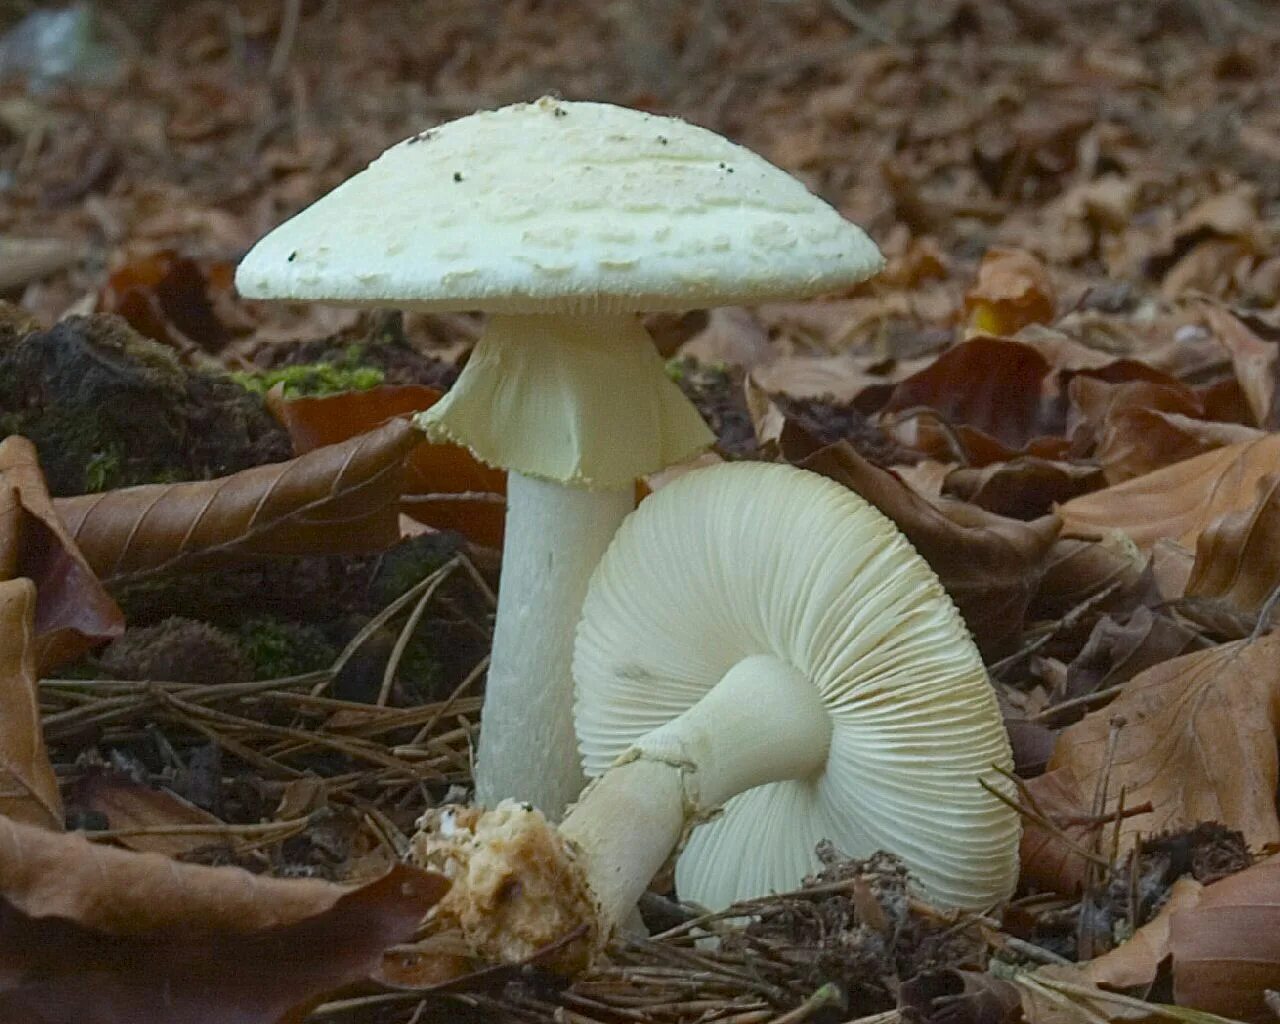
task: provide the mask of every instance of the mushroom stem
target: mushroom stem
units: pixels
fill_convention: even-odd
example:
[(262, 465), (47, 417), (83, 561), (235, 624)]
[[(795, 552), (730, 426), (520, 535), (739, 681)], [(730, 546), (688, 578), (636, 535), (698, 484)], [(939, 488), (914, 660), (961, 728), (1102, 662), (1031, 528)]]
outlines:
[(760, 655), (740, 660), (694, 705), (674, 719), (645, 735), (585, 792), (581, 801), (571, 809), (559, 831), (579, 849), (588, 882), (601, 906), (605, 928), (613, 928), (631, 908), (680, 840), (685, 829), (737, 794), (766, 783), (815, 776), (825, 766), (832, 735), (831, 719), (816, 689), (792, 666), (774, 656)]
[(509, 795), (530, 802), (554, 819), (580, 793), (585, 781), (579, 761), (572, 717), (573, 689), (571, 670), (574, 634), (590, 576), (621, 521), (634, 506), (634, 489), (596, 491), (540, 480), (512, 471), (508, 475), (507, 518), (495, 630), (482, 714), (482, 727), (475, 773), (477, 802), (491, 806)]

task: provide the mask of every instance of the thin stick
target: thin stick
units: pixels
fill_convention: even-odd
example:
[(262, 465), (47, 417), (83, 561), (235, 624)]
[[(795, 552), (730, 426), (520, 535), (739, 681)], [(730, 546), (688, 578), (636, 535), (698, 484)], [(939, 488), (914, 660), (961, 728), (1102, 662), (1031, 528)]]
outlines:
[(382, 682), (376, 702), (377, 707), (385, 707), (402, 657), (431, 599), (439, 588), (459, 565), (458, 559), (453, 559), (432, 575), (433, 583), (424, 589), (418, 601), (397, 638), (386, 665)]
[(221, 835), (234, 836), (258, 836), (286, 830), (293, 834), (302, 831), (311, 820), (311, 815), (283, 821), (251, 824), (237, 824), (220, 822), (164, 825), (100, 830), (76, 830), (78, 834), (94, 842), (145, 836)]
[[(370, 637), (403, 608), (418, 600), (422, 593), (435, 585), (437, 579), (443, 568), (426, 577), (393, 601), (367, 622), (345, 647), (329, 669), (329, 677), (311, 689), (311, 696), (317, 696), (322, 693)], [(460, 560), (466, 565), (466, 558)]]
[(439, 721), (452, 707), (461, 696), (489, 667), (490, 657), (487, 653), (458, 685), (435, 714), (427, 721), (413, 738), (410, 745), (415, 746), (425, 741), (434, 729)]
[(281, 20), (281, 25), (269, 64), (268, 73), (271, 80), (275, 81), (282, 77), (288, 66), (300, 21), (301, 9), (301, 0), (285, 0)]
[(828, 982), (818, 989), (802, 1003), (792, 1010), (776, 1018), (772, 1024), (799, 1024), (820, 1010), (834, 1006), (844, 1009), (847, 1005), (844, 994), (837, 984)]
[(896, 41), (889, 29), (874, 16), (858, 7), (853, 0), (829, 0), (832, 9), (842, 18), (859, 31), (884, 44), (891, 45)]

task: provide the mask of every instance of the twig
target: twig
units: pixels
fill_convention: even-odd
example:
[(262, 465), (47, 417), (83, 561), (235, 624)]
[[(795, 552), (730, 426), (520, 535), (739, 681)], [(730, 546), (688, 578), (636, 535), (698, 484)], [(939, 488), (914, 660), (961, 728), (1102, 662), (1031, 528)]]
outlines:
[(830, 1007), (838, 1007), (843, 1010), (848, 1006), (845, 994), (836, 984), (828, 982), (818, 989), (802, 1003), (792, 1010), (776, 1018), (772, 1024), (799, 1024), (820, 1010)]
[(1109, 866), (1106, 859), (1083, 846), (1070, 837), (1055, 823), (1050, 818), (1027, 807), (1012, 799), (984, 779), (979, 779), (979, 784), (999, 800), (1028, 820), (1046, 830), (1075, 853), (1091, 863), (1103, 867)]
[(311, 820), (311, 815), (283, 821), (249, 824), (236, 824), (219, 822), (165, 825), (99, 830), (80, 830), (76, 833), (94, 842), (144, 836), (197, 835), (258, 836), (284, 831), (291, 835), (301, 832)]
[(284, 0), (280, 29), (271, 57), (268, 70), (269, 78), (273, 81), (280, 79), (287, 70), (300, 21), (301, 9), (301, 0)]
[(416, 746), (424, 741), (432, 732), (441, 718), (450, 710), (465, 691), (482, 675), (486, 672), (490, 661), (490, 656), (486, 654), (459, 684), (433, 715), (422, 727), (412, 740), (411, 745)]
[(1121, 585), (1121, 581), (1114, 581), (1097, 593), (1089, 597), (1073, 608), (1065, 615), (1049, 625), (1046, 631), (1032, 642), (1023, 646), (1020, 650), (988, 667), (989, 674), (995, 676), (1043, 647), (1062, 630), (1073, 627), (1091, 610), (1098, 604), (1113, 594)]
[(1247, 640), (1251, 643), (1255, 641), (1266, 632), (1276, 607), (1280, 600), (1280, 584), (1276, 585), (1270, 593), (1259, 611), (1257, 621)]
[(401, 505), (452, 503), (450, 502), (505, 505), (507, 499), (504, 495), (493, 492), (479, 491), (428, 493), (401, 496)]
[(455, 557), (430, 576), (434, 582), (424, 589), (417, 603), (405, 623), (388, 658), (376, 703), (380, 707), (384, 707), (389, 697), (394, 680), (404, 653), (431, 599), (439, 588), (458, 566), (459, 562)]
[[(365, 624), (346, 646), (330, 668), (328, 677), (311, 689), (311, 695), (316, 696), (323, 692), (340, 673), (347, 663), (358, 651), (364, 643), (403, 608), (418, 600), (423, 593), (437, 584), (438, 578), (445, 570), (443, 566), (420, 581), (385, 607)], [(466, 558), (459, 558), (460, 562), (465, 566), (470, 564)]]
[(1091, 693), (1068, 699), (1053, 705), (1034, 715), (1028, 716), (1025, 721), (1033, 723), (1040, 723), (1057, 717), (1060, 713), (1103, 702), (1118, 695), (1123, 691), (1125, 684), (1117, 684)]
[(884, 44), (892, 44), (896, 41), (891, 31), (877, 17), (863, 10), (852, 0), (829, 0), (831, 8), (843, 19), (859, 31)]

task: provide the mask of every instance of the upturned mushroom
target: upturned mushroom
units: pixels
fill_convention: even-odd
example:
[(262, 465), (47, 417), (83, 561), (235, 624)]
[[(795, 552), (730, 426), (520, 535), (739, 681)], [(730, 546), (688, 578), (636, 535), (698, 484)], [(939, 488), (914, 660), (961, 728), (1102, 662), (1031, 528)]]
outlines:
[(903, 857), (922, 893), (942, 905), (981, 910), (1010, 897), (1017, 879), (1019, 827), (1016, 813), (981, 784), (1001, 787), (1012, 757), (997, 704), (977, 649), (935, 574), (890, 521), (856, 494), (815, 474), (782, 465), (735, 464), (694, 471), (652, 495), (624, 523), (593, 575), (576, 641), (577, 723), (586, 771), (596, 778), (556, 831), (535, 811), (508, 802), (491, 811), (447, 809), (429, 814), (415, 843), (419, 858), (456, 878), (442, 912), (457, 920), (481, 953), (516, 960), (582, 929), (587, 934), (560, 961), (571, 968), (589, 960), (687, 834), (674, 874), (679, 896), (714, 908), (797, 885), (817, 864), (813, 848), (824, 838), (853, 858), (884, 849)]
[(509, 470), (507, 524), (498, 608), (476, 769), (477, 798), (484, 804), (515, 796), (556, 817), (582, 786), (572, 727), (571, 641), (589, 575), (633, 501), (635, 479), (690, 458), (714, 439), (694, 408), (671, 383), (637, 313), (805, 297), (849, 286), (879, 270), (882, 258), (867, 236), (788, 174), (720, 136), (681, 121), (597, 103), (543, 100), (461, 118), (408, 139), (259, 242), (239, 267), (236, 284), (247, 297), (319, 300), (430, 311), (477, 310), (491, 314), (483, 336), (452, 391), (419, 420), (431, 439), (464, 444), (483, 461)]

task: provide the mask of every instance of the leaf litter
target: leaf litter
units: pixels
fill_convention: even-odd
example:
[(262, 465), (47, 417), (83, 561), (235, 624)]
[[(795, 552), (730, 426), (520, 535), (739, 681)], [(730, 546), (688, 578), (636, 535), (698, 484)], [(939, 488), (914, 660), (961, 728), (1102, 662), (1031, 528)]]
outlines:
[[(0, 434), (0, 503), (0, 790), (5, 1014), (26, 1019), (268, 1020), (605, 1022), (1032, 1021), (1271, 1019), (1280, 955), (1259, 938), (1277, 932), (1275, 613), (1280, 575), (1274, 559), (1280, 210), (1280, 24), (1257, 0), (1155, 0), (1147, 4), (802, 0), (795, 3), (608, 5), (466, 3), (329, 5), (220, 1), (171, 12), (144, 3), (94, 20), (124, 70), (117, 78), (11, 78), (1, 92)], [(230, 269), (252, 241), (405, 135), (460, 114), (549, 91), (686, 115), (762, 152), (867, 227), (890, 261), (882, 277), (827, 301), (649, 318), (669, 370), (718, 433), (717, 458), (791, 460), (855, 488), (897, 522), (936, 569), (981, 645), (1018, 753), (1023, 879), (1015, 901), (986, 915), (947, 915), (914, 899), (892, 860), (845, 861), (834, 850), (804, 887), (709, 916), (673, 901), (661, 878), (642, 906), (652, 937), (620, 936), (606, 963), (571, 983), (530, 965), (494, 969), (418, 925), (442, 883), (397, 867), (421, 810), (466, 795), (492, 616), (505, 482), (460, 450), (422, 444), (402, 417), (447, 390), (480, 331), (477, 319), (241, 302)]]

